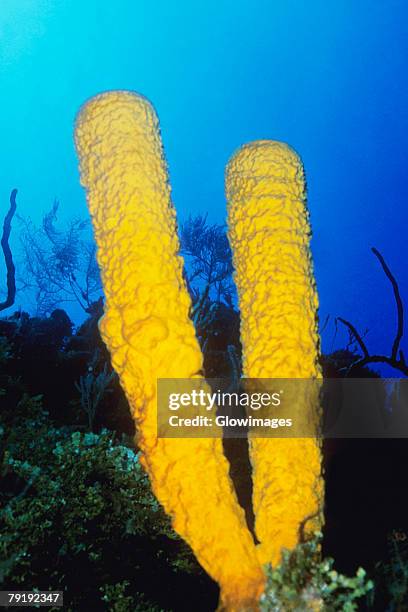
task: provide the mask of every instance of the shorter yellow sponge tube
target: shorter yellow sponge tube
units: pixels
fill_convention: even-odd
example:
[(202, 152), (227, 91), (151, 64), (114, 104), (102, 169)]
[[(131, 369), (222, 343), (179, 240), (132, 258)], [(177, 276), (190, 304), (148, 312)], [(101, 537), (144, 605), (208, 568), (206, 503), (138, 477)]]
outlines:
[(221, 586), (221, 606), (229, 610), (253, 609), (263, 589), (264, 577), (252, 539), (246, 527), (244, 514), (237, 501), (228, 473), (229, 468), (219, 439), (158, 439), (156, 432), (156, 382), (158, 378), (196, 378), (202, 367), (202, 356), (193, 325), (189, 318), (190, 299), (184, 283), (176, 229), (175, 213), (170, 200), (170, 190), (156, 114), (146, 99), (133, 93), (120, 91), (102, 94), (92, 99), (82, 108), (77, 120), (75, 137), (81, 172), (81, 182), (86, 188), (89, 207), (92, 215), (106, 300), (105, 315), (100, 325), (103, 338), (111, 352), (113, 365), (125, 390), (138, 430), (138, 442), (143, 454), (142, 462), (151, 480), (154, 493), (172, 518), (175, 530), (190, 544), (200, 563)]
[[(322, 377), (318, 363), (319, 345), (317, 326), (317, 296), (309, 247), (310, 229), (305, 200), (305, 183), (302, 163), (296, 153), (285, 144), (271, 141), (258, 141), (244, 146), (231, 158), (226, 171), (226, 194), (228, 202), (229, 237), (233, 253), (241, 317), (241, 334), (244, 376), (254, 378), (295, 378), (316, 379)], [(319, 525), (322, 492), (320, 447), (315, 439), (280, 439), (250, 438), (250, 453), (253, 470), (253, 501), (256, 533), (260, 543), (258, 552), (261, 563), (280, 563), (282, 548), (292, 549), (299, 541), (299, 531), (305, 522), (305, 531)], [(317, 383), (310, 392), (298, 397), (288, 408), (288, 416), (317, 426), (319, 414), (318, 389)]]

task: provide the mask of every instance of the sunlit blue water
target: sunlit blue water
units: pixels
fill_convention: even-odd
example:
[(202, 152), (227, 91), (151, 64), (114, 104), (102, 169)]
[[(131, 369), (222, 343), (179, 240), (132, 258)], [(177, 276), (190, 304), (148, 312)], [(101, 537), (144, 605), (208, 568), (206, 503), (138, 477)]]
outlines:
[[(314, 231), (313, 248), (321, 305), (321, 317), (340, 315), (353, 321), (361, 329), (370, 328), (366, 340), (376, 352), (389, 348), (394, 328), (394, 305), (390, 287), (369, 247), (379, 247), (400, 282), (402, 293), (408, 305), (408, 276), (406, 270), (407, 200), (407, 128), (408, 86), (405, 72), (408, 53), (408, 4), (402, 0), (344, 2), (258, 1), (209, 1), (202, 3), (137, 0), (0, 0), (0, 80), (1, 96), (0, 205), (5, 211), (10, 188), (19, 187), (19, 212), (38, 220), (56, 196), (61, 200), (61, 219), (87, 214), (83, 192), (79, 185), (72, 140), (72, 125), (77, 108), (86, 98), (104, 89), (127, 88), (142, 92), (155, 104), (160, 118), (179, 218), (208, 210), (212, 221), (224, 220), (223, 169), (233, 150), (248, 139), (269, 138), (287, 141), (302, 155), (308, 176), (309, 200)], [(325, 349), (332, 347), (334, 328), (330, 320), (323, 335)]]

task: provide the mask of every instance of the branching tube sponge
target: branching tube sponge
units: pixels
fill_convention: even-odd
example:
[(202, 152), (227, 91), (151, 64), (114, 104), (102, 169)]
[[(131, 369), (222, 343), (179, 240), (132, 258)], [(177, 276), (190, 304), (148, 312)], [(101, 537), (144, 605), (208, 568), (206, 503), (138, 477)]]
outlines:
[[(229, 239), (232, 247), (241, 316), (241, 335), (244, 376), (250, 378), (291, 378), (320, 379), (321, 373), (318, 363), (319, 343), (317, 324), (317, 296), (309, 247), (310, 231), (308, 215), (305, 203), (305, 183), (302, 163), (296, 153), (285, 144), (271, 141), (258, 141), (244, 146), (231, 158), (226, 171), (226, 193), (228, 204)], [(307, 531), (317, 527), (320, 520), (322, 485), (321, 474), (321, 454), (318, 442), (314, 438), (284, 439), (250, 438), (250, 453), (253, 472), (253, 504), (256, 534), (259, 541), (258, 552), (261, 563), (271, 562), (274, 566), (280, 562), (282, 548), (292, 549), (298, 542), (300, 529)], [(307, 419), (318, 426), (318, 384), (312, 390), (298, 397), (290, 407), (289, 417)]]
[(156, 379), (161, 378), (189, 378), (199, 376), (202, 366), (202, 356), (192, 323), (189, 318), (190, 299), (183, 280), (175, 217), (156, 114), (146, 99), (133, 93), (120, 91), (102, 94), (90, 100), (81, 110), (77, 119), (75, 137), (80, 164), (81, 181), (86, 189), (89, 208), (92, 216), (106, 300), (105, 313), (100, 328), (125, 391), (136, 423), (143, 464), (150, 477), (154, 493), (172, 518), (175, 530), (189, 543), (201, 564), (221, 586), (221, 606), (229, 610), (253, 609), (263, 589), (264, 577), (251, 536), (246, 527), (244, 514), (237, 501), (229, 475), (221, 439), (158, 439), (156, 432)]

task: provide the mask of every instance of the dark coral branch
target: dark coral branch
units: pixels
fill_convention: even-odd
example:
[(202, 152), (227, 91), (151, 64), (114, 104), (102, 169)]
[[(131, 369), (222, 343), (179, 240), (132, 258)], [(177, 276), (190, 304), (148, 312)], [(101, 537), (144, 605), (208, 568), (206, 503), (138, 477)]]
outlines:
[(363, 356), (352, 363), (347, 370), (346, 375), (350, 374), (353, 369), (366, 366), (370, 364), (381, 363), (388, 365), (398, 370), (406, 376), (408, 376), (408, 368), (403, 351), (399, 348), (403, 333), (404, 316), (402, 299), (401, 298), (397, 281), (387, 265), (382, 255), (377, 249), (373, 247), (372, 251), (379, 261), (387, 277), (391, 282), (397, 307), (397, 333), (392, 348), (390, 356), (380, 355), (370, 355), (368, 350), (362, 338), (355, 328), (351, 323), (344, 319), (337, 317), (335, 321), (339, 321), (347, 327), (353, 335), (361, 349)]
[(6, 281), (7, 285), (7, 295), (6, 300), (0, 303), (0, 311), (4, 310), (10, 307), (14, 304), (16, 293), (15, 272), (15, 268), (9, 243), (9, 239), (11, 231), (11, 225), (12, 219), (16, 211), (16, 201), (17, 189), (13, 189), (10, 196), (10, 208), (4, 220), (2, 237), (1, 240), (1, 246), (3, 251), (7, 273), (7, 277)]
[(393, 368), (399, 370), (403, 374), (408, 377), (408, 367), (404, 361), (400, 359), (396, 359), (382, 355), (371, 355), (354, 361), (348, 369), (347, 373), (349, 374), (352, 370), (358, 367), (364, 367), (371, 364), (378, 363), (382, 363), (388, 365)]
[(399, 290), (398, 284), (394, 276), (391, 272), (380, 252), (376, 248), (372, 247), (372, 251), (379, 261), (387, 277), (390, 281), (392, 285), (397, 308), (397, 333), (392, 347), (391, 358), (397, 361), (398, 350), (403, 334), (404, 316), (403, 305)]
[(369, 353), (367, 348), (361, 336), (353, 324), (352, 324), (348, 321), (340, 317), (337, 317), (336, 320), (339, 321), (349, 329), (358, 344), (363, 352), (364, 358), (368, 358), (369, 357)]

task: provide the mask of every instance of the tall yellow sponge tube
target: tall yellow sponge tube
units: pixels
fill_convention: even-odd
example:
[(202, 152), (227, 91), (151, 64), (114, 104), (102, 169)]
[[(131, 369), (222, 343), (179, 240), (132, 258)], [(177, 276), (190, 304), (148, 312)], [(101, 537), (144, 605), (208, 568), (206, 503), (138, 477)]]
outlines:
[[(305, 197), (305, 183), (302, 163), (296, 153), (285, 144), (272, 141), (257, 141), (243, 146), (231, 159), (226, 169), (226, 195), (228, 203), (229, 238), (232, 247), (241, 316), (241, 335), (244, 377), (253, 378), (291, 378), (320, 379), (321, 373), (318, 363), (319, 343), (317, 324), (318, 302), (309, 247), (310, 229)], [(284, 439), (250, 438), (250, 453), (253, 472), (253, 501), (259, 558), (262, 563), (270, 562), (276, 566), (280, 561), (282, 548), (292, 549), (298, 542), (300, 529), (310, 530), (319, 526), (322, 494), (321, 453), (317, 440), (312, 438)], [(317, 425), (319, 416), (318, 385), (314, 385), (308, 393), (301, 394), (289, 408), (287, 416)]]
[(158, 439), (156, 432), (156, 379), (161, 378), (189, 378), (198, 376), (202, 366), (202, 356), (193, 325), (189, 318), (190, 299), (183, 280), (175, 217), (156, 114), (146, 99), (129, 91), (105, 92), (90, 100), (81, 110), (77, 118), (75, 138), (80, 164), (81, 182), (86, 189), (89, 208), (92, 216), (106, 300), (105, 313), (100, 328), (125, 391), (138, 429), (138, 443), (142, 452), (142, 462), (151, 480), (154, 493), (172, 518), (175, 529), (191, 546), (201, 564), (221, 587), (221, 607), (230, 610), (254, 609), (264, 584), (264, 577), (252, 539), (246, 527), (244, 513), (237, 502), (220, 439)]

